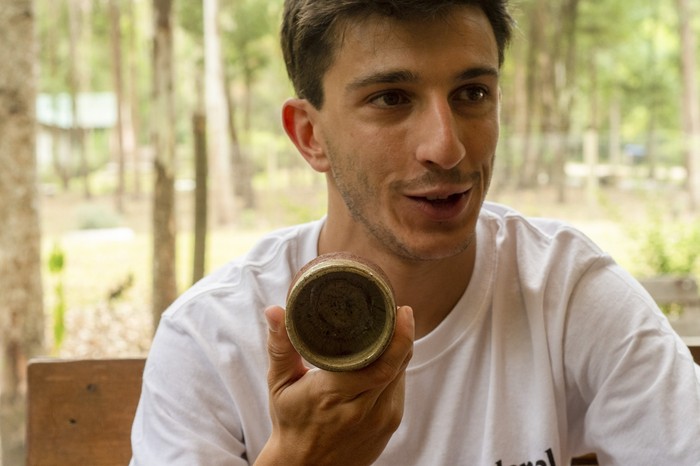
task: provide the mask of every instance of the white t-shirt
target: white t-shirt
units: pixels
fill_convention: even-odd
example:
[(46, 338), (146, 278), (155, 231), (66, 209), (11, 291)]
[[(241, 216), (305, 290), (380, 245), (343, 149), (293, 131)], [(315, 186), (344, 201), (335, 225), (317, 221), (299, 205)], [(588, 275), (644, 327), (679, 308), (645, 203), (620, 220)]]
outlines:
[[(686, 346), (642, 287), (581, 233), (558, 221), (525, 218), (503, 206), (487, 203), (482, 209), (477, 232), (477, 259), (471, 282), (458, 304), (436, 329), (415, 343), (414, 355), (407, 371), (405, 411), (402, 423), (375, 464), (397, 466), (514, 465), (568, 466), (571, 457), (594, 451), (605, 465), (700, 465), (700, 375)], [(184, 293), (163, 316), (146, 365), (142, 393), (132, 433), (133, 466), (252, 465), (270, 434), (267, 383), (267, 327), (262, 311), (270, 304), (284, 305), (288, 286), (295, 272), (317, 255), (317, 241), (323, 221), (280, 230), (264, 238), (249, 254), (228, 264)]]

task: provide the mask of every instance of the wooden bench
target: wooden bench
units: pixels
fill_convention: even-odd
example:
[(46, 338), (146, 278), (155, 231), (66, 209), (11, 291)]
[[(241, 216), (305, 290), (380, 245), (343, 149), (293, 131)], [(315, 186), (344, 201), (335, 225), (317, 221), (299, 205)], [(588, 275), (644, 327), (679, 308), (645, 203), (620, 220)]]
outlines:
[(65, 360), (48, 359), (29, 361), (28, 372), (27, 466), (60, 466), (69, 465), (104, 466), (126, 466), (131, 459), (130, 431), (141, 390), (141, 382), (145, 359), (77, 360)]
[[(89, 465), (94, 466), (127, 466), (131, 455), (130, 430), (140, 394), (145, 359), (77, 360), (41, 359), (29, 361), (28, 378), (27, 466), (38, 466)], [(685, 339), (696, 361), (700, 363), (700, 337)], [(572, 465), (598, 465), (594, 454), (572, 460)]]

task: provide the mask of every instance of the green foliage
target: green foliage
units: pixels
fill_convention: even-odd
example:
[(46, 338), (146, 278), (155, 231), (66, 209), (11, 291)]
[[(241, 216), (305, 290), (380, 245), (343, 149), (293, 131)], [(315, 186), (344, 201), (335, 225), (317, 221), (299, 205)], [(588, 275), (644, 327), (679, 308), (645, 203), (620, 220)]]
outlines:
[(64, 340), (66, 330), (65, 325), (66, 299), (65, 299), (63, 281), (63, 275), (65, 264), (65, 252), (58, 244), (54, 244), (48, 260), (48, 268), (54, 282), (54, 305), (52, 310), (54, 346), (54, 354), (57, 354)]
[(66, 304), (64, 294), (62, 281), (58, 281), (55, 286), (54, 290), (56, 303), (55, 304), (52, 311), (53, 320), (54, 354), (58, 354), (64, 340), (66, 331), (65, 324), (65, 320)]
[(648, 221), (641, 227), (631, 233), (637, 246), (636, 263), (636, 272), (643, 276), (672, 275), (698, 275), (700, 264), (700, 220), (688, 221), (674, 220), (664, 216), (662, 212), (655, 210), (650, 213)]
[(178, 23), (189, 36), (201, 46), (203, 42), (204, 31), (203, 24), (203, 2), (191, 1), (183, 1), (181, 2), (176, 2), (174, 6)]
[(56, 243), (51, 252), (49, 257), (48, 264), (49, 272), (53, 275), (60, 275), (64, 268), (65, 255), (62, 249)]
[(235, 2), (228, 2), (229, 13), (222, 22), (223, 38), (229, 45), (226, 49), (228, 61), (234, 64), (242, 73), (245, 79), (252, 79), (257, 72), (269, 64), (270, 54), (264, 45), (265, 39), (276, 33), (277, 7), (276, 2), (256, 0), (239, 0)]
[[(634, 275), (641, 277), (672, 276), (700, 276), (700, 219), (688, 220), (680, 220), (669, 213), (653, 206), (647, 215), (647, 219), (644, 223), (633, 228), (628, 227), (629, 236), (632, 240), (631, 244), (634, 249), (631, 255), (632, 262), (631, 271)], [(679, 314), (683, 312), (683, 306), (676, 303), (669, 303), (661, 306), (662, 311), (667, 314)]]

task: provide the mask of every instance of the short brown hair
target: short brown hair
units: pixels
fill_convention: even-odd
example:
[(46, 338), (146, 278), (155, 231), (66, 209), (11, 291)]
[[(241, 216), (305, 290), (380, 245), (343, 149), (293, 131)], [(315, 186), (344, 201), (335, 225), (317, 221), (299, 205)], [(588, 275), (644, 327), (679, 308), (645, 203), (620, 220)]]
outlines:
[(512, 35), (513, 21), (507, 9), (507, 0), (285, 0), (283, 20), (281, 31), (281, 43), (288, 74), (298, 96), (306, 99), (318, 109), (323, 105), (322, 78), (332, 63), (338, 42), (333, 36), (339, 23), (344, 20), (367, 17), (376, 14), (401, 19), (420, 17), (434, 17), (457, 5), (473, 5), (482, 9), (486, 15), (494, 32), (498, 48), (500, 66), (503, 62), (506, 48)]

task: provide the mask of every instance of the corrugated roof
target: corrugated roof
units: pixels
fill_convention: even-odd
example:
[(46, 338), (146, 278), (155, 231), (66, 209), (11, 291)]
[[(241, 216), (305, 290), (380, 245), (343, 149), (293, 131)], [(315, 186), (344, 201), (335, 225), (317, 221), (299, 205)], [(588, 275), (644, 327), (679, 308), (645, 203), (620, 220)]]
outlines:
[[(114, 93), (83, 93), (78, 95), (77, 102), (77, 117), (78, 127), (86, 129), (95, 129), (110, 128), (116, 125), (116, 99)], [(69, 129), (74, 127), (74, 122), (70, 95), (65, 93), (57, 94), (38, 94), (36, 110), (38, 122), (43, 125)]]

